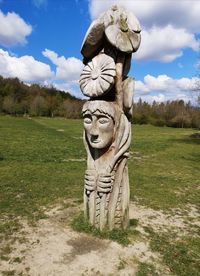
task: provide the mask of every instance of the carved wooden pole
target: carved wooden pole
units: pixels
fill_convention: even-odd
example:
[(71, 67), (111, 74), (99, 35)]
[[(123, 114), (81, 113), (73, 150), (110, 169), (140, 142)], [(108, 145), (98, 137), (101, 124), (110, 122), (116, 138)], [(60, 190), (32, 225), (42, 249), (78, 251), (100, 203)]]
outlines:
[(129, 223), (129, 184), (127, 162), (129, 148), (131, 140), (131, 126), (129, 121), (132, 110), (132, 97), (134, 86), (134, 81), (132, 77), (126, 77), (130, 68), (131, 58), (131, 53), (136, 51), (140, 44), (140, 26), (138, 21), (135, 16), (121, 7), (114, 6), (92, 23), (87, 32), (81, 49), (85, 66), (80, 78), (80, 86), (83, 94), (90, 99), (83, 105), (84, 131), (84, 142), (88, 157), (84, 183), (84, 208), (85, 216), (89, 221), (93, 225), (101, 230), (105, 228), (126, 228)]

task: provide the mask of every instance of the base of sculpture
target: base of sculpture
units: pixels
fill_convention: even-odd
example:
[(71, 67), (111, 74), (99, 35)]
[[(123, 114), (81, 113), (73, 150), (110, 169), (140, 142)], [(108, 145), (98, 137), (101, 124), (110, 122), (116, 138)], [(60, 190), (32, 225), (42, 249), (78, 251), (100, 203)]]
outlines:
[(98, 193), (96, 190), (91, 192), (90, 194), (87, 194), (87, 190), (84, 191), (84, 211), (85, 217), (90, 223), (92, 225), (101, 230), (107, 228), (110, 230), (118, 228), (126, 229), (129, 225), (129, 188), (128, 173), (128, 169), (126, 165), (124, 166), (123, 161), (119, 166), (118, 171), (115, 175), (115, 178), (112, 193)]

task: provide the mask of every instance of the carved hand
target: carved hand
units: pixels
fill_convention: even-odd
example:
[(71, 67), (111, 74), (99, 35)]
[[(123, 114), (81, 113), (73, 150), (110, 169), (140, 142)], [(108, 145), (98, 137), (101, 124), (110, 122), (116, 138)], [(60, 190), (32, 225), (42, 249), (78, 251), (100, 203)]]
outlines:
[(94, 170), (86, 170), (85, 173), (85, 185), (86, 193), (89, 194), (96, 189), (96, 180), (97, 176), (96, 175), (96, 171)]
[(114, 174), (112, 173), (107, 173), (103, 174), (100, 174), (98, 178), (97, 188), (97, 192), (102, 193), (108, 193), (112, 191), (112, 187), (114, 179)]

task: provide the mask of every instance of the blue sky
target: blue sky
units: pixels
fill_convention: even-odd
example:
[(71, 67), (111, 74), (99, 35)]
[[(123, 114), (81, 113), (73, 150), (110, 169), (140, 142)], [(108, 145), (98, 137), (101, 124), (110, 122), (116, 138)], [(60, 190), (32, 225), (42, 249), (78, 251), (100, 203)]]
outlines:
[(178, 1), (168, 0), (125, 0), (121, 1), (105, 0), (0, 0), (0, 75), (7, 77), (17, 77), (27, 83), (39, 83), (47, 85), (52, 84), (58, 88), (69, 91), (76, 96), (82, 97), (79, 87), (78, 80), (83, 67), (81, 60), (80, 48), (85, 34), (91, 22), (107, 9), (114, 4), (119, 4), (134, 12), (139, 20), (142, 27), (142, 41), (140, 49), (133, 56), (132, 65), (129, 75), (135, 76), (135, 101), (140, 97), (150, 102), (154, 100), (161, 101), (178, 99), (193, 100), (192, 92), (195, 82), (195, 75), (197, 71), (199, 46), (200, 14), (200, 0), (182, 0)]

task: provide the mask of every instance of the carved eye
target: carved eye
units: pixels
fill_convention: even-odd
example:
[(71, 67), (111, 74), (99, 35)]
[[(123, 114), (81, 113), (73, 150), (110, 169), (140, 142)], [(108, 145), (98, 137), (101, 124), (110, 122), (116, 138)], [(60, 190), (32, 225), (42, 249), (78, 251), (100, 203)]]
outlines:
[(105, 124), (109, 122), (109, 119), (107, 118), (103, 118), (105, 117), (101, 118), (98, 120), (100, 124)]
[(84, 118), (84, 123), (87, 124), (91, 124), (92, 121), (91, 118), (87, 117)]

